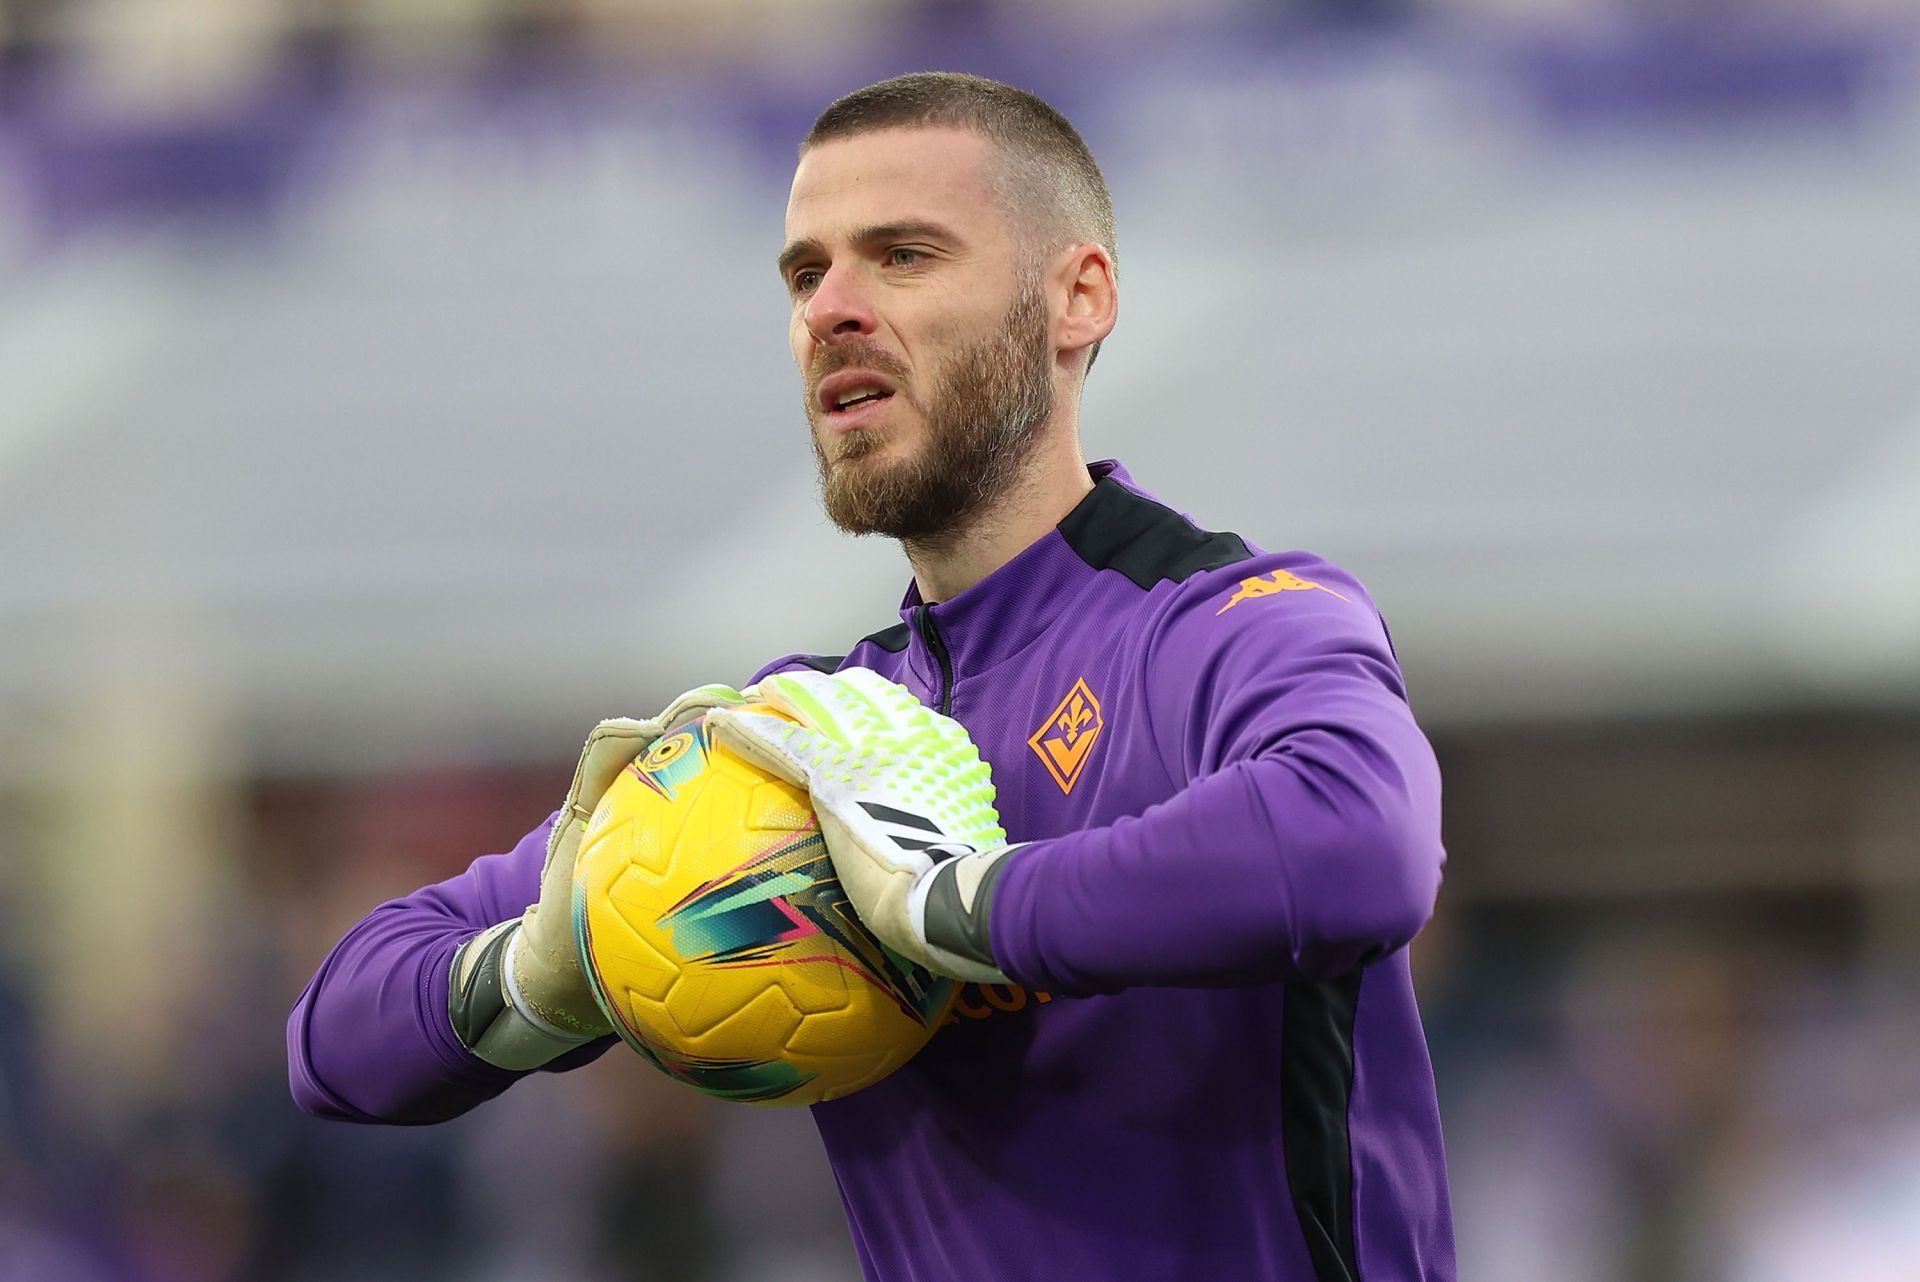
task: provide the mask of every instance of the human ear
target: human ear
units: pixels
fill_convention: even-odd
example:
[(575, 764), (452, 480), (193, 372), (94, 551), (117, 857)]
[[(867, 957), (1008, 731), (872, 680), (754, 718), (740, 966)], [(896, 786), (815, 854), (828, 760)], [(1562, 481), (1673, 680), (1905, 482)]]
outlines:
[(1056, 348), (1063, 353), (1074, 353), (1090, 348), (1108, 335), (1117, 321), (1117, 287), (1111, 253), (1104, 247), (1094, 242), (1075, 246), (1061, 255), (1057, 266), (1056, 283), (1065, 299), (1064, 311), (1056, 318), (1055, 333)]

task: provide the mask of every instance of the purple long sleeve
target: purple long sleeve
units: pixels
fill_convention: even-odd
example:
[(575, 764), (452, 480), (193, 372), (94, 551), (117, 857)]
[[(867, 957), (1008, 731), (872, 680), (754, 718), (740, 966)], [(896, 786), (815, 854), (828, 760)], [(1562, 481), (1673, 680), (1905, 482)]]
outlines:
[(978, 584), (939, 603), (908, 590), (898, 625), (870, 634), (844, 657), (800, 656), (784, 662), (874, 668), (965, 724), (991, 769), (1008, 838), (1027, 844), (1008, 861), (992, 898), (992, 952), (1014, 983), (963, 986), (952, 1021), (904, 1069), (870, 1089), (814, 1108), (870, 1279), (1226, 1278), (1286, 1282), (1360, 1278), (1452, 1282), (1455, 1275), (1437, 1106), (1404, 944), (1431, 911), (1442, 862), (1437, 767), (1408, 707), (1385, 627), (1353, 576), (1306, 551), (1267, 553), (1235, 535), (1205, 530), (1137, 488), (1115, 463), (1092, 466), (1093, 490), (1059, 526)]
[[(449, 971), (459, 945), (487, 926), (518, 916), (536, 897), (551, 817), (506, 854), (483, 856), (462, 874), (379, 906), (346, 934), (321, 965), (292, 1010), (287, 1029), (290, 1084), (295, 1101), (305, 1112), (334, 1119), (405, 1124), (431, 1123), (453, 1117), (500, 1093), (522, 1074), (496, 1068), (474, 1057), (455, 1037), (447, 1012)], [(572, 1052), (547, 1067), (561, 1071), (593, 1059), (611, 1044), (609, 1039)]]
[(1183, 593), (1147, 644), (1145, 707), (1178, 792), (1134, 817), (1036, 842), (1010, 863), (996, 894), (993, 928), (994, 950), (1007, 973), (1023, 984), (1065, 994), (1112, 992), (1133, 985), (1203, 985), (1333, 977), (1410, 941), (1430, 914), (1440, 882), (1439, 777), (1431, 749), (1412, 719), (1384, 630), (1358, 585), (1331, 566), (1269, 556), (1234, 567), (1236, 579), (1277, 572), (1291, 582), (1316, 584), (1236, 601), (1216, 589)]
[[(1438, 770), (1407, 706), (1391, 645), (1362, 587), (1338, 568), (1305, 552), (1265, 553), (1235, 535), (1205, 530), (1140, 490), (1115, 462), (1092, 464), (1093, 489), (1060, 525), (971, 589), (931, 604), (909, 589), (898, 620), (835, 656), (791, 655), (768, 667), (873, 668), (964, 723), (992, 767), (1002, 825), (1020, 843), (993, 899), (993, 952), (1016, 984), (964, 984), (946, 1022), (919, 1055), (881, 1083), (814, 1109), (866, 1275), (873, 1282), (1168, 1277), (1300, 1282), (1334, 1278), (1453, 1282), (1455, 1269), (1437, 1104), (1404, 944), (1431, 911), (1441, 865)], [(309, 1111), (364, 1120), (425, 1121), (457, 1114), (510, 1083), (456, 1045), (445, 1015), (446, 971), (459, 940), (521, 911), (535, 894), (545, 828), (510, 853), (376, 911), (340, 944), (302, 998), (288, 1030), (295, 1094)]]

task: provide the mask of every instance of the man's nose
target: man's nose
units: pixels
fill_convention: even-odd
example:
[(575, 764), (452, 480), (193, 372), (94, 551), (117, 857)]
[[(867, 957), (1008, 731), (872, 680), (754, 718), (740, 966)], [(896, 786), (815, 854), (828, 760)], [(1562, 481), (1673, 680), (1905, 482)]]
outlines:
[(805, 324), (816, 341), (824, 343), (855, 335), (872, 335), (877, 327), (876, 318), (863, 290), (851, 271), (831, 269), (825, 273), (805, 307)]

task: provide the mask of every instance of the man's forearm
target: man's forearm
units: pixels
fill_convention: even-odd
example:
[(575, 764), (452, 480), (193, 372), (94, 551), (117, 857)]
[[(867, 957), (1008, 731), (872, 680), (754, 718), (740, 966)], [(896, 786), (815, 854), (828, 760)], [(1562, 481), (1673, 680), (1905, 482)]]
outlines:
[(1015, 981), (1062, 995), (1109, 992), (1136, 985), (1212, 985), (1326, 977), (1349, 970), (1406, 943), (1431, 914), (1444, 858), (1439, 838), (1437, 779), (1423, 741), (1403, 754), (1417, 782), (1328, 778), (1324, 764), (1286, 753), (1242, 761), (1203, 779), (1137, 818), (1032, 844), (1010, 857), (994, 891), (992, 944), (998, 965)]
[(448, 979), (454, 952), (474, 931), (410, 898), (384, 905), (356, 926), (333, 950), (298, 1001), (287, 1024), (290, 1082), (296, 1104), (313, 1115), (344, 1120), (406, 1124), (440, 1121), (457, 1115), (502, 1091), (517, 1075), (480, 1061), (460, 1045), (447, 1014)]
[[(288, 1023), (289, 1076), (294, 1098), (302, 1109), (319, 1117), (402, 1124), (434, 1122), (455, 1116), (497, 1094), (520, 1075), (483, 1062), (461, 1043), (448, 1009), (453, 958), (461, 945), (492, 924), (517, 918), (536, 895), (551, 818), (505, 854), (481, 857), (463, 874), (380, 906), (349, 931), (330, 953), (294, 1007)], [(546, 1067), (563, 1070), (598, 1056), (611, 1042), (602, 1040), (556, 1058)]]

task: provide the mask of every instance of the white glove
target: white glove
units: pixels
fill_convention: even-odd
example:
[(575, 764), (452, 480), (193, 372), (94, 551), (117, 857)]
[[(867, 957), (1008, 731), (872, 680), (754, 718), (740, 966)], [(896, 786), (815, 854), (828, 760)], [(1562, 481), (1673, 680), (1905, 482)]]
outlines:
[(493, 926), (462, 946), (455, 956), (450, 979), (449, 1014), (458, 1037), (480, 1058), (505, 1069), (530, 1069), (613, 1031), (599, 1007), (582, 967), (572, 925), (574, 869), (583, 832), (600, 801), (622, 771), (663, 736), (712, 709), (738, 704), (749, 696), (724, 685), (708, 685), (684, 693), (655, 719), (616, 718), (598, 723), (586, 741), (565, 803), (550, 833), (538, 899), (521, 917)]
[(990, 771), (962, 725), (921, 704), (909, 691), (869, 670), (854, 668), (830, 675), (806, 671), (768, 676), (755, 688), (759, 701), (795, 719), (791, 721), (722, 708), (706, 720), (709, 734), (764, 769), (809, 791), (834, 868), (856, 913), (884, 945), (936, 973), (980, 982), (1007, 982), (994, 960), (988, 935), (992, 885), (1010, 851), (999, 823)]

